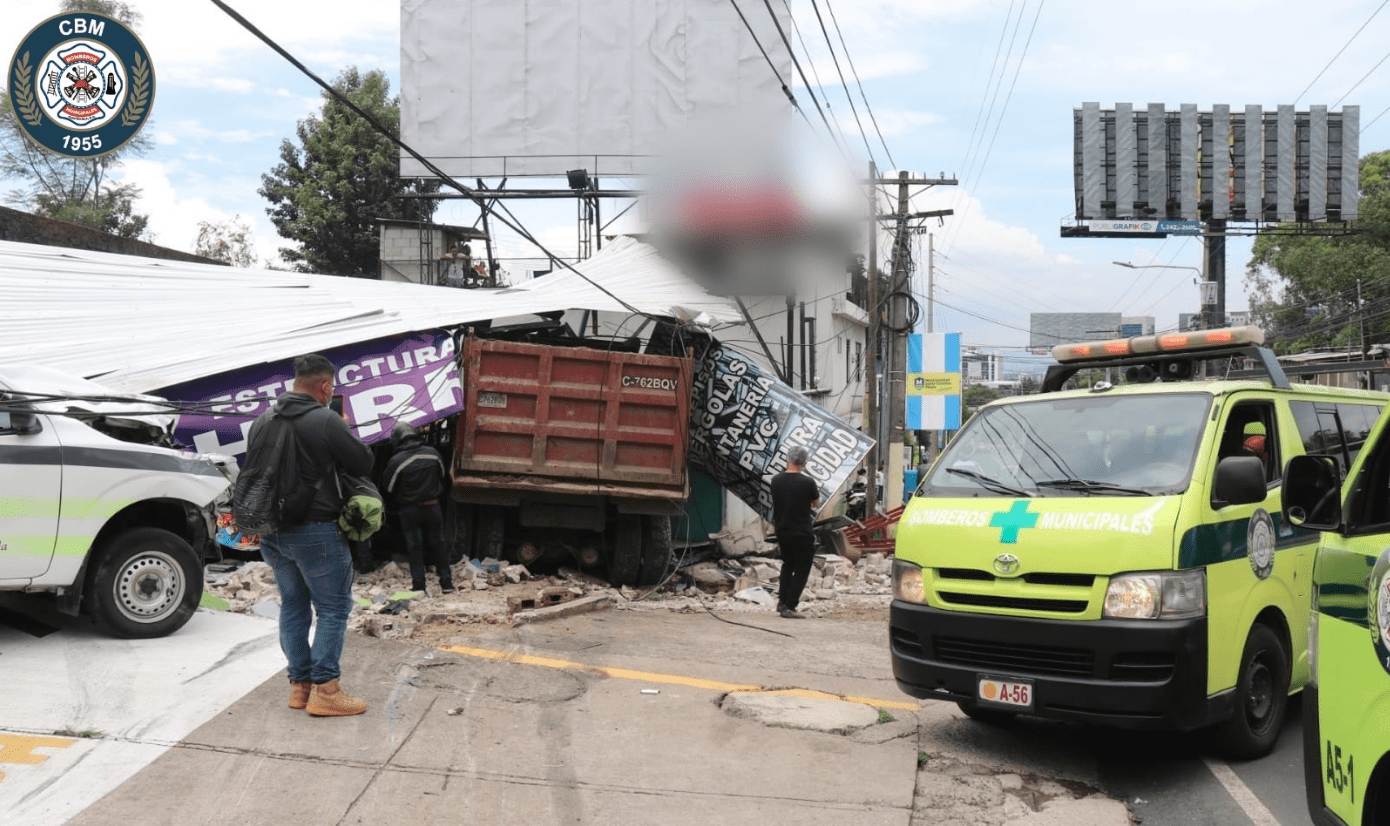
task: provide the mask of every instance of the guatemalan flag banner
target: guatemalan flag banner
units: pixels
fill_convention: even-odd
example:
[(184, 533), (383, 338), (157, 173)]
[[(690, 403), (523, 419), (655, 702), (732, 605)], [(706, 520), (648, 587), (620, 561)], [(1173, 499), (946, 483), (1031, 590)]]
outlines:
[(961, 362), (959, 333), (910, 334), (908, 342), (908, 361), (906, 381), (906, 428), (912, 430), (958, 430), (961, 425)]

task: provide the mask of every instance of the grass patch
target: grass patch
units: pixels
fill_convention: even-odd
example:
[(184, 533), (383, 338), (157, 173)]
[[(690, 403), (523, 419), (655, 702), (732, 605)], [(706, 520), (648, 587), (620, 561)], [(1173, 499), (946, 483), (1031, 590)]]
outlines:
[(925, 751), (919, 750), (917, 753), (917, 764), (919, 768), (924, 767), (928, 762), (930, 758), (929, 754)]
[(895, 722), (896, 718), (891, 713), (885, 709), (878, 709), (878, 717), (877, 722), (880, 724)]
[(99, 739), (105, 736), (101, 731), (88, 729), (79, 731), (65, 729), (55, 732), (55, 735), (83, 739)]

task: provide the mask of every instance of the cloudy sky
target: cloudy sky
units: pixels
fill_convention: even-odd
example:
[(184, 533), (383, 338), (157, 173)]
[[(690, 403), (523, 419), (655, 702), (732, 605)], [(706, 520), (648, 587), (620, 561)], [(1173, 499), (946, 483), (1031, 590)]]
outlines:
[[(1084, 102), (1115, 103), (1228, 104), (1362, 106), (1362, 154), (1390, 146), (1390, 64), (1390, 11), (1379, 15), (1383, 0), (1239, 0), (1120, 3), (1099, 0), (818, 0), (822, 15), (833, 11), (884, 142), (874, 133), (852, 75), (849, 83), (878, 166), (957, 176), (961, 184), (918, 197), (916, 208), (954, 208), (955, 215), (933, 229), (937, 269), (936, 329), (962, 330), (968, 345), (1025, 346), (1030, 311), (1112, 311), (1155, 316), (1159, 329), (1175, 327), (1178, 313), (1195, 310), (1199, 295), (1189, 268), (1202, 266), (1199, 240), (1062, 240), (1058, 231), (1072, 213), (1072, 109)], [(155, 63), (159, 86), (149, 130), (155, 148), (118, 173), (144, 190), (138, 209), (149, 214), (154, 242), (191, 250), (198, 221), (243, 217), (253, 226), (261, 255), (271, 258), (280, 244), (257, 190), (260, 175), (277, 164), (279, 143), (321, 103), (318, 88), (207, 0), (131, 0), (144, 17), (139, 32)], [(383, 69), (399, 89), (399, 4), (384, 0), (228, 0), (231, 5), (326, 79), (348, 66)], [(809, 0), (791, 0), (797, 53), (826, 86), (814, 91), (844, 132), (856, 165), (868, 158)], [(33, 0), (0, 0), (0, 52), (8, 56), (29, 28), (58, 9)], [(532, 230), (559, 250), (574, 248), (573, 203), (517, 212)], [(1246, 307), (1243, 276), (1251, 241), (1239, 237), (1228, 248), (1228, 308)], [(452, 202), (436, 217), (448, 223), (473, 224), (477, 211)], [(505, 229), (496, 234), (503, 255), (534, 255)], [(1127, 270), (1115, 261), (1171, 265), (1174, 269)], [(806, 89), (797, 81), (796, 93), (817, 124)], [(741, 0), (745, 13), (767, 13), (758, 0)]]

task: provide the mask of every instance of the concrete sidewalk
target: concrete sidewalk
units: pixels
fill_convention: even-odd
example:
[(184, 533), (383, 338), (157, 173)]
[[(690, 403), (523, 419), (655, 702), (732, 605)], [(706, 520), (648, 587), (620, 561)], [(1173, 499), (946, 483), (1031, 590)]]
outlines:
[[(135, 777), (70, 821), (75, 826), (213, 823), (262, 824), (371, 824), (407, 822), (414, 826), (476, 822), (668, 824), (746, 823), (907, 824), (911, 818), (917, 770), (916, 721), (911, 712), (897, 712), (903, 721), (879, 726), (876, 711), (851, 735), (792, 728), (728, 714), (718, 705), (724, 694), (702, 680), (811, 688), (827, 692), (904, 700), (886, 679), (864, 679), (823, 648), (843, 645), (831, 623), (797, 624), (800, 639), (785, 640), (692, 617), (636, 616), (611, 622), (584, 617), (549, 625), (533, 635), (549, 647), (528, 646), (522, 629), (460, 640), (493, 651), (538, 654), (575, 665), (562, 667), (511, 662), (359, 637), (349, 640), (343, 685), (372, 703), (367, 715), (321, 720), (285, 707), (287, 688), (282, 676), (267, 681), (196, 730)], [(826, 664), (835, 659), (838, 675), (794, 670), (798, 663)], [(691, 677), (691, 684), (644, 682), (641, 673)], [(677, 628), (687, 638), (679, 656), (662, 656)], [(777, 659), (742, 659), (751, 648), (778, 652)]]

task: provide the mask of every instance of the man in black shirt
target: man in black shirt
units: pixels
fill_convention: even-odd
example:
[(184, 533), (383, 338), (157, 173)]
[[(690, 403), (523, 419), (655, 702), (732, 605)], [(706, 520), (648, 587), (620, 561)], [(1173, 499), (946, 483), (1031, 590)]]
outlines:
[(805, 618), (796, 609), (807, 581), (814, 557), (815, 539), (812, 527), (814, 510), (820, 507), (819, 489), (817, 484), (802, 472), (809, 455), (804, 446), (796, 446), (789, 451), (787, 469), (773, 477), (771, 484), (774, 524), (783, 564), (780, 577), (778, 613), (785, 618)]
[(389, 461), (384, 472), (384, 491), (399, 509), (400, 524), (406, 543), (412, 579), (412, 590), (426, 591), (426, 564), (434, 565), (442, 592), (447, 594), (455, 590), (443, 534), (443, 523), (439, 500), (448, 490), (449, 480), (447, 468), (439, 452), (426, 444), (416, 428), (403, 421), (395, 425), (390, 441), (397, 451)]

